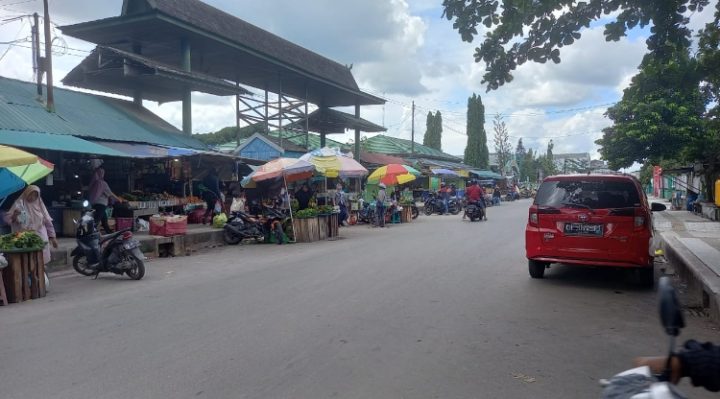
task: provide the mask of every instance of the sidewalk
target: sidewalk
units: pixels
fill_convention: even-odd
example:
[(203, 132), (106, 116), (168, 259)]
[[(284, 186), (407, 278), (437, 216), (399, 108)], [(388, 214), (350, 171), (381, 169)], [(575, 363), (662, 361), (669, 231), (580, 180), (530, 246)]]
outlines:
[[(187, 235), (169, 237), (157, 236), (152, 236), (147, 232), (137, 232), (133, 233), (134, 237), (141, 243), (141, 248), (144, 254), (149, 257), (184, 256), (188, 255), (192, 252), (204, 248), (224, 245), (223, 238), (223, 230), (210, 227), (210, 226), (192, 224), (188, 226)], [(51, 248), (51, 260), (47, 267), (48, 271), (51, 272), (62, 270), (72, 266), (72, 259), (70, 255), (73, 249), (77, 246), (75, 238), (63, 237), (58, 239), (58, 249)]]
[[(653, 223), (656, 234), (660, 237), (667, 256), (680, 278), (688, 285), (689, 298), (693, 302), (685, 304), (691, 307), (702, 307), (708, 309), (712, 318), (720, 321), (720, 222), (713, 221), (696, 215), (688, 211), (675, 211), (667, 210), (663, 212), (657, 212), (653, 214)], [(667, 200), (649, 197), (650, 202), (658, 202), (664, 204), (669, 207)]]

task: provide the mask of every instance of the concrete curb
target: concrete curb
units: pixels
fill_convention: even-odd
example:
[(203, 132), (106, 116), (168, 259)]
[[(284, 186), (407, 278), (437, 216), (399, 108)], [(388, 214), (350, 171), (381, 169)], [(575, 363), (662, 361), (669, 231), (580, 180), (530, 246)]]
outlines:
[(708, 309), (710, 318), (716, 321), (720, 321), (720, 278), (711, 270), (683, 244), (679, 241), (676, 233), (672, 232), (662, 232), (658, 233), (663, 241), (667, 257), (673, 265), (677, 274), (688, 287), (688, 302), (684, 304), (691, 307), (702, 307)]
[[(185, 235), (174, 236), (170, 237), (154, 236), (135, 236), (140, 242), (143, 253), (150, 258), (184, 256), (189, 256), (194, 252), (202, 249), (211, 247), (224, 246), (223, 235), (223, 229), (218, 229), (210, 231), (189, 232)], [(48, 273), (55, 273), (72, 268), (72, 259), (69, 255), (75, 246), (52, 250), (52, 260), (46, 267)]]

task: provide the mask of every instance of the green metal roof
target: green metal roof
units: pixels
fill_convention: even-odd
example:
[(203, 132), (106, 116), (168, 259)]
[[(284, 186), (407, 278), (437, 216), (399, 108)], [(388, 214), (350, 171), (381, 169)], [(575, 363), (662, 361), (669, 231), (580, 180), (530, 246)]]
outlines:
[[(283, 140), (287, 140), (296, 145), (305, 148), (305, 135), (301, 133), (288, 131), (283, 131)], [(308, 146), (307, 151), (312, 151), (320, 148), (320, 135), (310, 132), (308, 135)], [(349, 146), (340, 142), (327, 138), (326, 139), (325, 147), (345, 149)], [(278, 131), (273, 131), (268, 134), (274, 138), (279, 138), (279, 134)]]
[(133, 102), (58, 88), (54, 89), (56, 113), (47, 112), (43, 104), (37, 100), (36, 84), (7, 78), (0, 77), (0, 130), (17, 132), (18, 136), (26, 132), (47, 133), (57, 135), (68, 135), (91, 139), (134, 142), (193, 149), (209, 149), (206, 145), (191, 136), (184, 135), (176, 128), (145, 108), (135, 106)]
[(18, 131), (4, 130), (0, 129), (0, 144), (29, 148), (43, 149), (61, 151), (99, 155), (123, 157), (128, 156), (126, 154), (98, 144), (69, 135), (44, 133), (24, 131)]
[(383, 134), (369, 138), (361, 143), (365, 151), (384, 154), (396, 155), (402, 157), (424, 157), (433, 159), (447, 160), (453, 162), (462, 162), (462, 159), (435, 149), (423, 145), (418, 143), (414, 144), (414, 155), (412, 152), (412, 141), (388, 136)]

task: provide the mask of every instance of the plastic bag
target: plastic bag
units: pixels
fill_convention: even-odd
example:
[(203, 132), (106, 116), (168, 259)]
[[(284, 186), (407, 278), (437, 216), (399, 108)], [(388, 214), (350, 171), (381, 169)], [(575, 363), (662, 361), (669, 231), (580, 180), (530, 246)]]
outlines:
[(227, 222), (227, 217), (225, 213), (218, 213), (220, 214), (214, 216), (213, 219), (213, 227), (218, 228), (223, 228), (224, 226)]
[(222, 211), (222, 205), (220, 201), (219, 200), (215, 202), (215, 204), (214, 209), (215, 213), (221, 213)]
[(2, 253), (0, 253), (0, 269), (2, 269), (9, 265), (6, 259)]
[(233, 212), (244, 211), (245, 205), (245, 200), (241, 198), (233, 198), (233, 200), (230, 208), (230, 212)]
[(137, 221), (137, 231), (149, 231), (150, 227), (149, 222), (146, 220), (138, 218)]

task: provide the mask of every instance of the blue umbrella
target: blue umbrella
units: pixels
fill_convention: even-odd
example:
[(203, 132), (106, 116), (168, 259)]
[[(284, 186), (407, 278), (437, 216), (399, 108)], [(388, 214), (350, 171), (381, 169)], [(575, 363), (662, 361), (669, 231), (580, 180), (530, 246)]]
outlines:
[(456, 172), (448, 169), (438, 168), (431, 168), (431, 172), (435, 175), (445, 176), (458, 177), (460, 175)]

